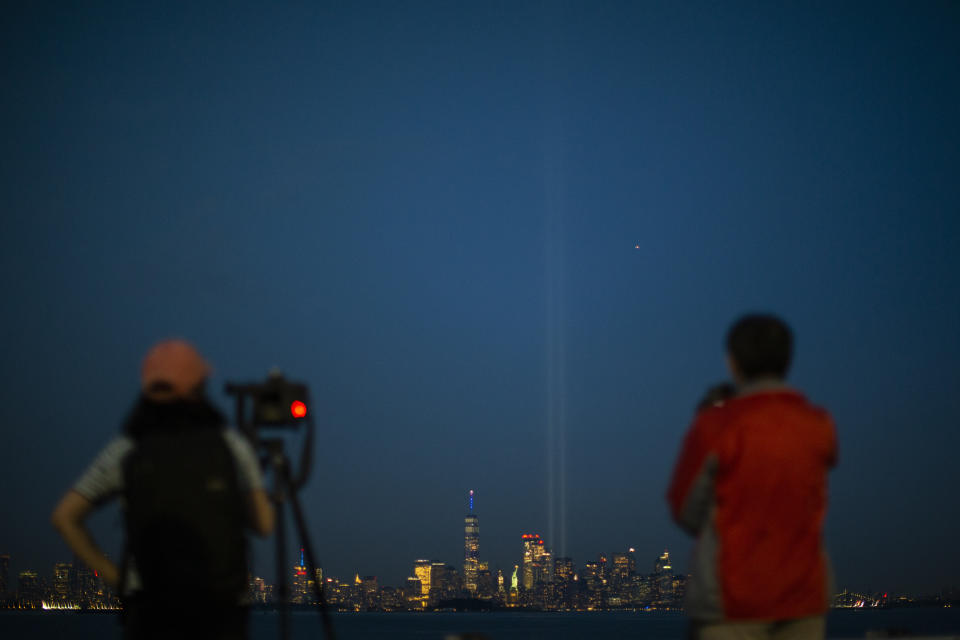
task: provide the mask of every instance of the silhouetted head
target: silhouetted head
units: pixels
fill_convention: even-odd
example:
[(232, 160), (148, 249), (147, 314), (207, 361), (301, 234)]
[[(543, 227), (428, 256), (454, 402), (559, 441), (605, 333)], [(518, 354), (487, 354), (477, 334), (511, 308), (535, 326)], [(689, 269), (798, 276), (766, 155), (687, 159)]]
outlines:
[(139, 437), (149, 433), (206, 428), (221, 428), (225, 423), (224, 417), (208, 400), (205, 393), (206, 382), (210, 372), (210, 367), (193, 346), (182, 340), (166, 340), (157, 344), (149, 350), (143, 361), (141, 372), (141, 394), (123, 425), (123, 432), (130, 436)]
[(728, 364), (735, 379), (741, 384), (764, 378), (785, 379), (791, 363), (793, 346), (792, 332), (786, 323), (777, 317), (769, 314), (750, 314), (742, 317), (735, 322), (728, 331), (726, 341)]
[(160, 342), (152, 347), (145, 356), (141, 370), (141, 389), (145, 397), (154, 402), (170, 402), (186, 400), (197, 400), (203, 397), (206, 380), (210, 372), (209, 365), (192, 345), (182, 340), (174, 339)]

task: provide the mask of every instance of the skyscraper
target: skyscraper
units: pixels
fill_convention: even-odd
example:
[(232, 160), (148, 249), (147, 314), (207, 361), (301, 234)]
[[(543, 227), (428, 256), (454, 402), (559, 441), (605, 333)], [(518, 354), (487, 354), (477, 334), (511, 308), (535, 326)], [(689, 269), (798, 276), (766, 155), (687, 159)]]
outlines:
[(478, 588), (479, 554), (479, 518), (473, 513), (474, 499), (474, 490), (469, 490), (469, 514), (465, 517), (464, 580), (466, 589), (472, 595), (476, 595)]
[(74, 563), (73, 598), (83, 605), (88, 606), (97, 601), (97, 592), (96, 577), (93, 572), (84, 564), (75, 558)]
[(36, 608), (40, 606), (43, 598), (43, 589), (42, 584), (37, 572), (30, 570), (20, 572), (19, 577), (18, 590), (17, 597), (21, 606)]
[(576, 585), (575, 579), (576, 577), (574, 564), (572, 558), (566, 557), (556, 558), (554, 562), (554, 593), (555, 603), (562, 608), (568, 608), (573, 606), (574, 589)]
[(65, 563), (61, 562), (54, 565), (53, 576), (54, 580), (53, 593), (56, 599), (60, 601), (69, 601), (72, 595), (71, 591), (71, 579), (73, 575), (73, 567), (72, 563)]
[(422, 593), (422, 587), (420, 579), (414, 576), (412, 576), (407, 578), (405, 588), (406, 599), (408, 604), (411, 608), (418, 609), (423, 608), (424, 604)]
[(421, 589), (421, 596), (425, 599), (429, 594), (431, 583), (431, 560), (419, 559), (415, 561), (414, 570), (414, 576), (420, 581)]
[(524, 590), (532, 590), (535, 585), (547, 583), (552, 581), (553, 565), (551, 552), (547, 549), (544, 542), (539, 534), (523, 534), (521, 538), (523, 546), (523, 559), (521, 573), (521, 585)]
[(489, 563), (482, 561), (478, 563), (477, 582), (477, 587), (476, 596), (483, 599), (490, 599), (495, 593), (496, 589), (493, 575), (489, 567)]
[(267, 602), (266, 583), (262, 577), (251, 576), (250, 581), (250, 592), (253, 602), (257, 604), (264, 604)]
[(665, 550), (655, 563), (654, 572), (654, 585), (655, 597), (661, 606), (667, 605), (671, 604), (674, 598), (674, 578), (668, 550)]
[(432, 562), (430, 569), (430, 585), (429, 596), (431, 604), (435, 604), (440, 600), (456, 597), (462, 586), (461, 578), (454, 567), (442, 562)]
[(376, 576), (364, 576), (360, 581), (359, 587), (361, 600), (361, 605), (364, 610), (370, 611), (375, 610), (379, 607), (380, 603), (379, 595), (378, 580)]
[(611, 578), (616, 584), (628, 582), (630, 577), (635, 571), (635, 563), (634, 550), (630, 549), (627, 553), (614, 553), (612, 557), (612, 569)]
[(304, 548), (300, 549), (300, 563), (294, 567), (291, 601), (297, 604), (308, 604), (310, 601), (310, 580), (307, 569), (304, 562)]

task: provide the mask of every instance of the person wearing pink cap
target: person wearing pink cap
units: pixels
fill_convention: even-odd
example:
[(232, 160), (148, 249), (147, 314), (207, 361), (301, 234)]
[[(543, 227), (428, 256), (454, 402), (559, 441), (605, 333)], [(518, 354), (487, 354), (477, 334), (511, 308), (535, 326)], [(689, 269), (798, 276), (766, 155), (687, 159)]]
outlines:
[(210, 367), (192, 345), (182, 340), (167, 340), (157, 344), (148, 352), (143, 361), (141, 369), (141, 384), (144, 394), (157, 401), (171, 401), (180, 398), (200, 398), (204, 392), (203, 387), (210, 373)]
[[(202, 631), (207, 638), (246, 638), (246, 546), (244, 528), (264, 537), (271, 533), (274, 525), (274, 510), (264, 487), (258, 459), (249, 442), (234, 429), (227, 429), (224, 417), (207, 399), (205, 388), (211, 367), (192, 345), (182, 340), (165, 340), (149, 350), (141, 366), (141, 395), (124, 423), (121, 434), (108, 443), (52, 511), (51, 522), (77, 557), (121, 594), (124, 602), (124, 634), (126, 638), (166, 637), (173, 632)], [(127, 539), (121, 567), (104, 554), (84, 524), (91, 512), (113, 499), (120, 499), (125, 516)], [(181, 588), (174, 588), (170, 576), (162, 575), (171, 566), (197, 597), (184, 601)]]

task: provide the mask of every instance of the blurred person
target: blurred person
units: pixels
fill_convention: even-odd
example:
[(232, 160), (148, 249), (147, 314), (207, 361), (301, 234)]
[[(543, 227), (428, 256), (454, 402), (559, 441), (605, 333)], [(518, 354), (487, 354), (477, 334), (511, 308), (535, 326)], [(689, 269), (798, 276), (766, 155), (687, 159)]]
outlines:
[(827, 475), (836, 462), (837, 450), (834, 423), (826, 411), (810, 404), (802, 394), (784, 383), (793, 353), (792, 333), (784, 321), (770, 315), (752, 314), (738, 319), (729, 330), (726, 339), (727, 364), (738, 389), (735, 396), (718, 404), (711, 402), (698, 412), (684, 439), (666, 494), (674, 521), (697, 538), (691, 565), (685, 608), (692, 621), (691, 636), (702, 640), (823, 638), (832, 579), (821, 535), (827, 506)]
[[(247, 562), (246, 527), (263, 537), (272, 533), (275, 513), (265, 490), (255, 451), (236, 430), (227, 429), (224, 417), (206, 398), (205, 387), (210, 367), (191, 344), (178, 339), (157, 343), (145, 356), (141, 371), (141, 393), (117, 437), (107, 444), (54, 509), (50, 520), (75, 555), (121, 595), (124, 605), (124, 638), (155, 638), (200, 633), (209, 638), (245, 638), (247, 634)], [(116, 498), (121, 499), (126, 531), (125, 551), (119, 567), (103, 553), (84, 524), (91, 511)]]

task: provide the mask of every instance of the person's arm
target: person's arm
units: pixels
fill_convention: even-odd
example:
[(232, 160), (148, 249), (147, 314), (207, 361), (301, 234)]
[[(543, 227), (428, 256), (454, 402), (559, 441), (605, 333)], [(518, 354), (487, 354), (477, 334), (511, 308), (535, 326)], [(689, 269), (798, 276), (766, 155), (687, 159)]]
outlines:
[(234, 429), (226, 429), (223, 434), (226, 442), (236, 460), (240, 488), (243, 493), (246, 504), (246, 524), (253, 532), (262, 537), (267, 537), (272, 533), (275, 525), (275, 517), (274, 508), (269, 495), (265, 488), (259, 462), (250, 442)]
[(96, 543), (85, 524), (85, 520), (95, 506), (77, 491), (69, 490), (54, 509), (51, 515), (51, 523), (80, 561), (84, 563), (111, 587), (116, 588), (119, 584), (119, 569), (103, 552)]
[(716, 454), (710, 447), (708, 434), (713, 430), (701, 413), (694, 422), (686, 435), (673, 471), (667, 493), (667, 498), (672, 516), (676, 523), (692, 535), (697, 535), (709, 519), (714, 499), (714, 479), (716, 468)]
[(275, 525), (275, 512), (266, 489), (255, 489), (248, 492), (247, 496), (248, 508), (248, 524), (255, 533), (262, 537), (267, 537), (272, 533)]

